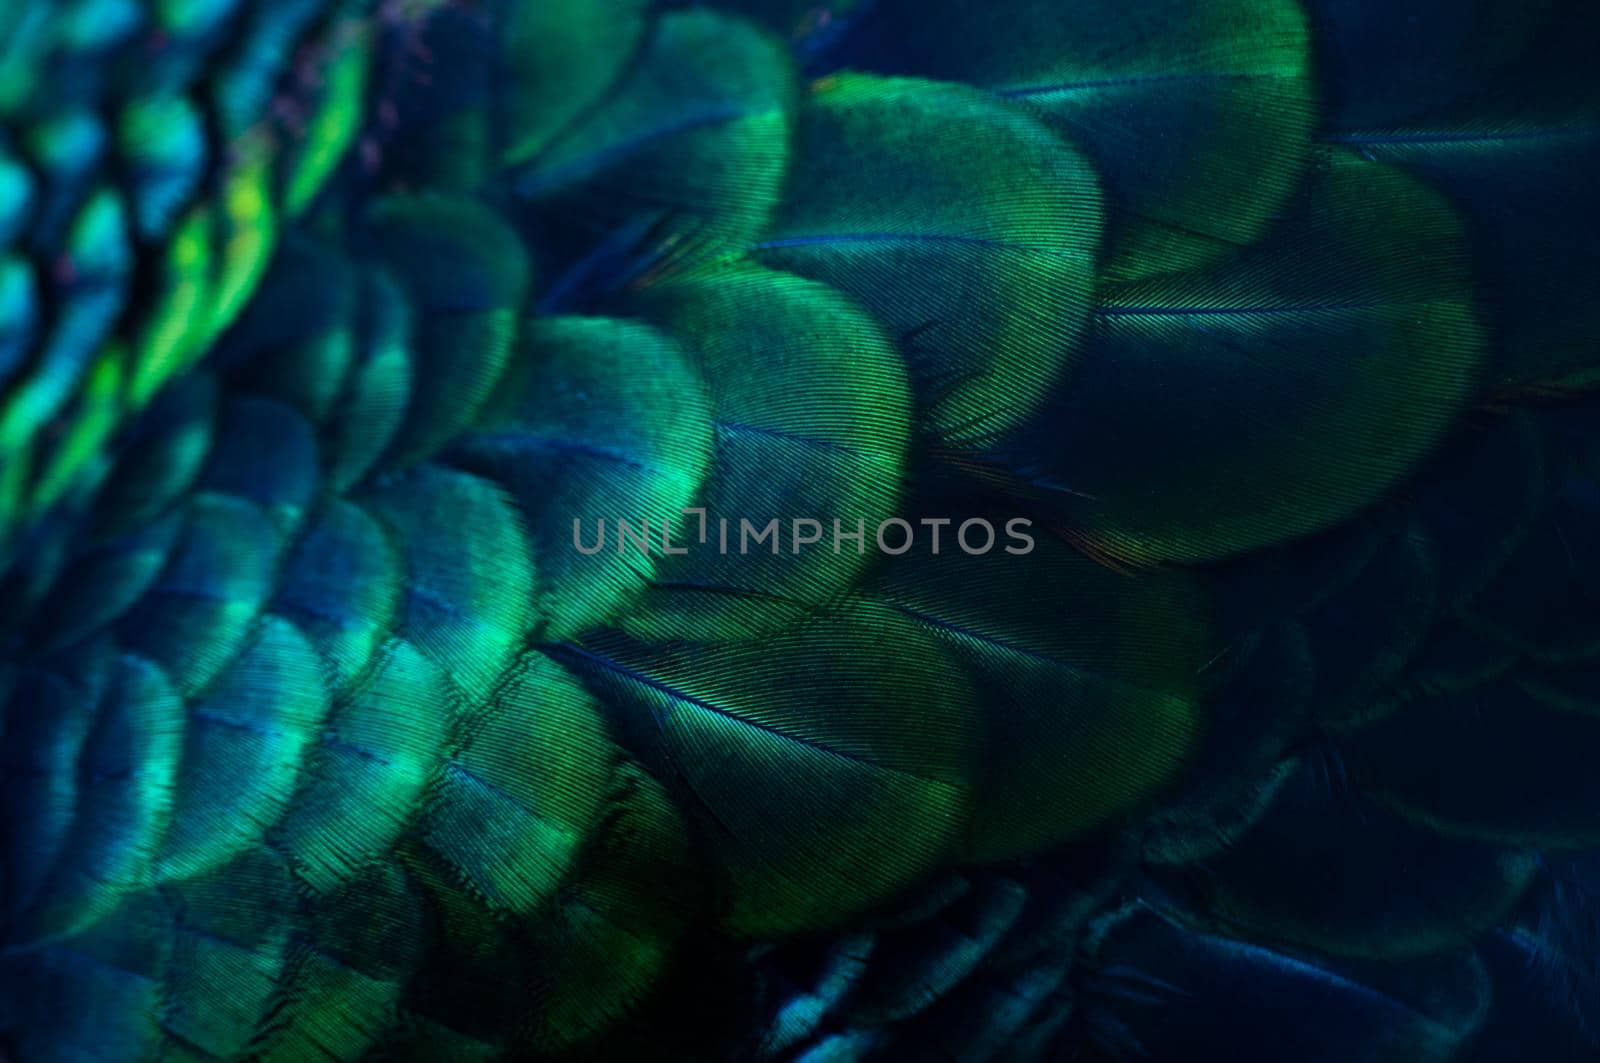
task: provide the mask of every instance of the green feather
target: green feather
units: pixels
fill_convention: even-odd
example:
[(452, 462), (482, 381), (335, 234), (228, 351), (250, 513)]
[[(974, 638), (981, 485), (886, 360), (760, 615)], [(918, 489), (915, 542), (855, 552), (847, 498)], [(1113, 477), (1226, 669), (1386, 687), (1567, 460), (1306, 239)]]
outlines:
[(430, 455), (466, 426), (487, 399), (509, 361), (523, 299), (529, 287), (531, 268), (526, 251), (512, 230), (496, 214), (475, 201), (463, 198), (419, 197), (384, 200), (371, 211), (365, 234), (401, 285), (415, 313), (412, 323), (413, 375), (430, 381), (429, 387), (412, 389), (404, 423), (390, 447), (389, 464), (404, 464)]
[(180, 762), (184, 733), (184, 702), (159, 668), (132, 655), (105, 653), (103, 683), (94, 702), (80, 707), (93, 715), (75, 754), (75, 799), (57, 858), (33, 905), (16, 922), (13, 940), (33, 941), (80, 932), (113, 911), (122, 894), (148, 882), (153, 857), (172, 810), (174, 779)]
[(150, 589), (120, 621), (117, 629), (125, 647), (158, 663), (185, 697), (202, 691), (239, 652), (269, 594), (281, 546), (280, 536), (263, 511), (243, 499), (217, 494), (197, 494), (189, 501), (185, 522), (166, 569)]
[(93, 634), (117, 619), (149, 590), (166, 565), (182, 521), (178, 515), (172, 514), (125, 535), (110, 539), (77, 557), (36, 613), (38, 627), (33, 642), (43, 651), (63, 649)]
[(1338, 156), (1300, 210), (1260, 245), (1221, 267), (1105, 289), (1080, 370), (1031, 429), (995, 444), (991, 457), (1003, 479), (1036, 496), (1097, 548), (1120, 558), (1193, 562), (1227, 557), (1328, 528), (1373, 502), (1417, 469), (1474, 393), (1484, 350), (1461, 224), (1446, 203), (1411, 179)]
[(286, 813), (273, 828), (273, 841), (290, 859), (298, 876), (317, 892), (326, 892), (349, 880), (365, 862), (392, 847), (418, 808), (428, 780), (443, 762), (454, 703), (448, 680), (417, 648), (402, 639), (391, 639), (379, 649), (364, 676), (340, 696), (308, 756)]
[[(636, 300), (643, 312), (672, 334), (688, 337), (689, 351), (710, 398), (715, 447), (706, 483), (691, 503), (704, 509), (703, 541), (700, 517), (674, 515), (674, 542), (688, 553), (661, 558), (639, 609), (623, 621), (625, 629), (644, 638), (739, 636), (774, 627), (849, 591), (872, 560), (851, 544), (834, 550), (835, 520), (846, 534), (863, 525), (868, 536), (895, 511), (908, 454), (911, 401), (904, 368), (889, 339), (859, 307), (825, 286), (771, 270), (739, 266), (647, 289)], [(740, 546), (743, 520), (759, 531), (775, 518), (779, 523), (776, 537), (763, 545)], [(816, 522), (818, 541), (810, 546), (795, 544), (795, 520)], [(729, 521), (729, 549), (722, 551), (721, 520)], [(758, 374), (747, 370), (759, 358), (765, 368)]]
[(405, 563), (400, 622), (394, 627), (445, 673), (473, 705), (483, 700), (535, 624), (535, 567), (524, 522), (513, 500), (490, 481), (429, 463), (383, 482), (360, 500), (385, 525)]
[(943, 443), (959, 447), (1022, 420), (1077, 360), (1088, 316), (1101, 221), (1099, 192), (1088, 164), (1028, 113), (966, 87), (841, 74), (818, 83), (800, 113), (788, 195), (769, 232), (753, 249), (759, 260), (832, 285), (862, 303), (897, 340), (910, 367), (921, 419)]
[(1201, 728), (1196, 675), (1207, 658), (1204, 603), (1186, 579), (1135, 578), (1097, 565), (1037, 528), (1032, 555), (1016, 557), (999, 547), (978, 556), (960, 548), (961, 518), (943, 529), (939, 553), (932, 553), (931, 529), (920, 529), (928, 547), (886, 562), (863, 591), (925, 632), (965, 669), (979, 697), (979, 770), (974, 779), (973, 816), (964, 838), (965, 855), (979, 861), (1020, 855), (1082, 835), (1134, 807), (1177, 773)]
[(569, 872), (601, 811), (613, 752), (592, 698), (563, 670), (543, 656), (532, 655), (517, 667), (497, 691), (491, 703), (467, 723), (461, 744), (444, 765), (427, 799), (421, 835), (424, 844), (492, 911), (530, 916), (549, 900)]
[(783, 48), (743, 23), (700, 10), (665, 16), (654, 27), (640, 57), (620, 83), (575, 126), (553, 139), (532, 161), (508, 175), (519, 196), (530, 201), (545, 223), (574, 233), (584, 247), (641, 212), (666, 216), (674, 230), (704, 246), (714, 243), (740, 246), (758, 236), (776, 204), (788, 162), (790, 125), (797, 94), (794, 71)]
[(348, 490), (370, 471), (393, 442), (405, 418), (415, 386), (416, 369), (409, 344), (411, 319), (401, 288), (387, 273), (375, 272), (364, 277), (361, 287), (366, 332), (345, 388), (333, 410), (327, 437), (330, 485), (337, 490)]
[(335, 687), (343, 687), (363, 672), (396, 618), (405, 571), (397, 548), (378, 521), (361, 507), (344, 501), (332, 501), (309, 520), (283, 562), (271, 608), (296, 625), (321, 654)]
[[(221, 868), (140, 898), (118, 915), (130, 928), (146, 924), (170, 940), (170, 954), (149, 974), (164, 992), (162, 1048), (179, 1059), (217, 1058), (246, 1052), (256, 1031), (255, 1016), (272, 1007), (274, 994), (292, 961), (292, 923), (296, 902), (293, 882), (281, 858), (265, 849), (253, 849)], [(226, 996), (214, 990), (219, 984), (229, 987)], [(241, 896), (252, 899), (249, 905), (238, 903)]]
[[(605, 318), (536, 318), (524, 330), (516, 364), (470, 431), (447, 452), (451, 463), (503, 485), (528, 517), (533, 552), (539, 563), (538, 608), (549, 637), (566, 638), (607, 621), (640, 591), (660, 561), (660, 533), (665, 521), (678, 522), (680, 508), (693, 504), (711, 457), (711, 410), (703, 385), (679, 346), (645, 324)], [(651, 557), (622, 549), (620, 520), (636, 533), (650, 525)], [(592, 557), (578, 551), (578, 540), (588, 549), (601, 521), (604, 547)]]
[(604, 17), (596, 17), (593, 0), (520, 0), (509, 5), (500, 39), (505, 64), (503, 158), (506, 164), (524, 163), (544, 149), (552, 138), (585, 116), (602, 98), (633, 57), (645, 30), (648, 0), (610, 0)]
[(874, 13), (885, 27), (882, 40), (869, 32), (856, 52), (846, 46), (844, 60), (931, 78), (968, 82), (1031, 109), (1089, 156), (1104, 181), (1111, 233), (1104, 278), (1125, 281), (1213, 264), (1262, 236), (1299, 185), (1309, 165), (1318, 104), (1306, 18), (1296, 0), (1148, 0), (1133, 6), (1114, 0), (1008, 0), (984, 6), (955, 0), (888, 0)]
[(974, 726), (970, 685), (931, 636), (880, 607), (864, 605), (750, 641), (648, 645), (617, 635), (600, 633), (579, 646), (556, 646), (549, 651), (590, 683), (634, 741), (647, 744), (661, 774), (695, 813), (726, 883), (725, 927), (738, 935), (758, 938), (829, 925), (906, 887), (949, 856), (967, 817)]
[(218, 431), (199, 485), (201, 489), (244, 499), (260, 507), (286, 538), (294, 533), (318, 489), (320, 476), (318, 445), (313, 426), (289, 406), (273, 400), (248, 397), (228, 400), (218, 412)]
[(156, 858), (155, 874), (164, 879), (183, 878), (218, 866), (247, 847), (263, 844), (266, 827), (281, 815), (294, 788), (302, 754), (319, 729), (329, 705), (318, 656), (301, 633), (283, 619), (268, 616), (253, 643), (237, 657), (200, 700), (187, 707), (180, 767), (176, 775), (173, 814)]
[[(80, 654), (73, 660), (94, 686), (70, 685), (65, 677), (44, 671), (21, 674), (10, 687), (5, 721), (7, 740), (0, 754), (6, 769), (1, 791), (14, 823), (3, 838), (5, 860), (0, 870), (3, 874), (5, 913), (8, 925), (15, 924), (36, 900), (59, 860), (72, 824), (78, 796), (77, 762), (96, 719), (94, 702), (103, 686), (105, 653)], [(34, 706), (33, 712), (18, 712), (19, 703)]]
[(135, 171), (133, 205), (141, 237), (155, 239), (165, 235), (177, 212), (188, 199), (203, 174), (208, 153), (202, 114), (185, 96), (174, 94), (130, 100), (118, 116), (118, 147)]
[(263, 1024), (258, 1033), (265, 1057), (293, 1061), (311, 1054), (329, 1054), (330, 1047), (339, 1046), (338, 1058), (358, 1058), (392, 1026), (408, 985), (426, 961), (430, 907), (420, 879), (395, 855), (372, 861), (339, 890), (312, 900), (302, 918), (302, 934), (279, 983), (276, 998), (263, 1014), (281, 1016), (280, 1021)]
[(197, 479), (208, 457), (214, 436), (217, 387), (213, 377), (199, 373), (169, 390), (155, 408), (157, 413), (131, 433), (115, 467), (115, 475), (110, 477), (97, 495), (94, 536), (106, 537), (134, 530), (167, 513)]
[(540, 957), (541, 976), (536, 981), (538, 1012), (528, 1041), (543, 1052), (567, 1051), (596, 1037), (645, 1001), (677, 954), (681, 938), (701, 911), (702, 869), (695, 863), (683, 819), (659, 783), (629, 761), (616, 766), (611, 780), (614, 794), (608, 815), (589, 840), (581, 866), (556, 907), (533, 925), (534, 945)]
[(326, 421), (354, 357), (357, 344), (352, 320), (357, 304), (357, 273), (333, 244), (289, 230), (255, 296), (217, 345), (214, 363), (231, 369), (244, 389), (285, 402), (318, 425)]
[(363, 32), (357, 30), (338, 43), (337, 51), (322, 74), (321, 91), (299, 141), (282, 165), (284, 171), (282, 201), (286, 215), (292, 218), (303, 213), (345, 156), (361, 130), (364, 100), (371, 50)]
[(1600, 106), (1568, 103), (1538, 107), (1497, 100), (1427, 120), (1336, 134), (1328, 139), (1370, 161), (1408, 170), (1450, 198), (1468, 221), (1487, 314), (1499, 343), (1484, 383), (1505, 394), (1527, 386), (1562, 388), (1591, 387), (1600, 382), (1594, 351), (1600, 346), (1600, 316), (1592, 295), (1600, 285), (1600, 244), (1592, 236), (1600, 227), (1600, 205), (1586, 176), (1600, 167)]

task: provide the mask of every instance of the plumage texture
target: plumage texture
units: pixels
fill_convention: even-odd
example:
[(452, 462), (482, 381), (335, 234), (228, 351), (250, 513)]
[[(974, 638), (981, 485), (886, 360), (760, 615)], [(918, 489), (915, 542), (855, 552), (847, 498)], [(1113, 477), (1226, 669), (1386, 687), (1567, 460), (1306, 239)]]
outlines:
[(1481, 1063), (1600, 1055), (1600, 795), (1592, 765), (1600, 746), (1600, 196), (1593, 187), (1600, 103), (1585, 48), (1599, 26), (1584, 0), (1052, 0), (704, 0), (0, 0), (0, 1057), (24, 1060), (1025, 1059)]

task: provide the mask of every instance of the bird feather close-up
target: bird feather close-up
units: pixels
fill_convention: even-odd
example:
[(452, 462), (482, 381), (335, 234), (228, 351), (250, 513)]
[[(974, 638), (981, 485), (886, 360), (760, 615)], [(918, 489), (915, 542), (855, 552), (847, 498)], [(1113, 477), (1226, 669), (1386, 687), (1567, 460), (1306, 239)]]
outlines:
[(1600, 144), (1599, 7), (1585, 0), (0, 0), (0, 1062), (589, 1060), (1552, 1063), (1600, 1059)]

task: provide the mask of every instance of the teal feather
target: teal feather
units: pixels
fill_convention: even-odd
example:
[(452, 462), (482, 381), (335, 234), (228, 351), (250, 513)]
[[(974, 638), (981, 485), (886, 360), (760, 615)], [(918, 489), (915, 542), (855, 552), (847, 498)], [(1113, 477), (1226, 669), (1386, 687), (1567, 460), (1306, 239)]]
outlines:
[[(830, 284), (861, 302), (898, 341), (911, 373), (920, 416), (939, 440), (958, 449), (1019, 421), (1039, 405), (1049, 384), (1076, 364), (1088, 318), (1101, 212), (1099, 186), (1087, 162), (1026, 112), (967, 88), (930, 82), (845, 75), (824, 82), (799, 115), (791, 193), (766, 237), (752, 248), (760, 261)], [(908, 289), (893, 280), (906, 272), (920, 279)], [(981, 194), (987, 179), (1004, 191), (996, 197)]]
[[(1596, 405), (1593, 18), (1582, 1), (1168, 0), (957, 1), (297, 0), (0, 0), (0, 1055), (25, 1059), (1198, 1059), (1456, 1063), (1593, 1054), (1593, 749), (1600, 654)], [(649, 525), (650, 552), (616, 550), (619, 521)], [(996, 544), (966, 550), (958, 526), (983, 517)], [(776, 534), (740, 551), (741, 520)]]

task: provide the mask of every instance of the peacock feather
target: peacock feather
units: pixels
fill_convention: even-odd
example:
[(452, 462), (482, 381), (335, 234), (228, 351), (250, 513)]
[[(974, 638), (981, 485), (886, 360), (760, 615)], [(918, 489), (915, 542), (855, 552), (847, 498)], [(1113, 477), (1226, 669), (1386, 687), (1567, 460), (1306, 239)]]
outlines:
[(0, 1061), (1003, 1060), (1457, 1063), (1600, 1059), (1600, 95), (1591, 0), (0, 0)]

